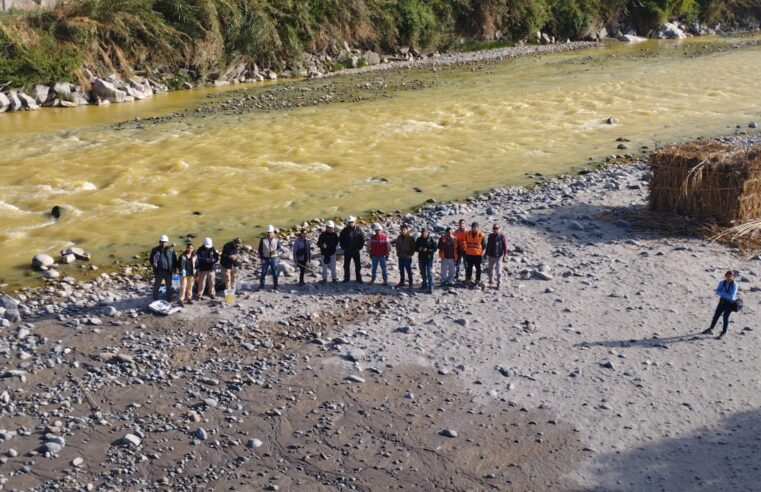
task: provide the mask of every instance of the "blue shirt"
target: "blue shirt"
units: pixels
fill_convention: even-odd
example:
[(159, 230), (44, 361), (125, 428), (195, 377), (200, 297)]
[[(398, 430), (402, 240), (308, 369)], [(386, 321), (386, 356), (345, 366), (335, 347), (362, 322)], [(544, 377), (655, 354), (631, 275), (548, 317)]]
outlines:
[(733, 282), (729, 284), (723, 279), (718, 285), (716, 289), (715, 294), (723, 299), (731, 302), (735, 302), (738, 289), (737, 284)]

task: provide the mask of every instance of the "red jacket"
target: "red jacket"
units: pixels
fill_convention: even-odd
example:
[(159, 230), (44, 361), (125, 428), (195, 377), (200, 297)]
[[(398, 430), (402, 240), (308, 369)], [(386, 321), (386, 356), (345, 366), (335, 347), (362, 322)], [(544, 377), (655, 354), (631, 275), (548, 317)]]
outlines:
[(382, 232), (377, 235), (373, 234), (369, 239), (368, 243), (368, 247), (369, 253), (371, 257), (377, 257), (388, 256), (390, 252), (390, 245), (387, 236)]

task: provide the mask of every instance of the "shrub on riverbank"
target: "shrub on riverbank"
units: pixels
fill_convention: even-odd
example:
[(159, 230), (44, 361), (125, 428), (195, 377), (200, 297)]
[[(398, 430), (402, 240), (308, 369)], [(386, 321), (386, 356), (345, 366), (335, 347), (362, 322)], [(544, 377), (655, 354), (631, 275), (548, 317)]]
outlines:
[(133, 70), (159, 69), (169, 72), (187, 68), (200, 78), (237, 60), (243, 59), (278, 70), (300, 62), (303, 52), (323, 52), (338, 56), (345, 42), (362, 48), (393, 52), (405, 46), (424, 51), (459, 46), (462, 39), (511, 42), (527, 39), (533, 41), (540, 29), (559, 38), (579, 39), (606, 25), (620, 21), (625, 25), (633, 25), (641, 34), (671, 18), (702, 19), (712, 22), (754, 16), (761, 19), (761, 0), (309, 0), (69, 0), (52, 9), (1, 15), (0, 20), (0, 82), (14, 86), (76, 78), (83, 63), (100, 71), (129, 73)]

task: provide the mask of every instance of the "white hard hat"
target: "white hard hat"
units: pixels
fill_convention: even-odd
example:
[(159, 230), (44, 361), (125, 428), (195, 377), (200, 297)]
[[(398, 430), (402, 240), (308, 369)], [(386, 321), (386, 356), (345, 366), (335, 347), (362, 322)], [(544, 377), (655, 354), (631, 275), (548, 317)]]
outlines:
[(169, 240), (168, 236), (165, 234), (163, 235), (161, 235), (159, 239), (159, 242), (168, 242)]
[(373, 231), (382, 231), (383, 229), (383, 227), (378, 223), (374, 223), (372, 227)]
[(352, 216), (348, 216), (346, 219), (347, 224), (348, 223), (352, 222), (356, 222), (356, 217)]
[(332, 220), (328, 220), (330, 221), (327, 221), (326, 226), (327, 227), (331, 228), (335, 228), (335, 225), (333, 221)]
[(273, 225), (268, 225), (266, 229), (266, 232), (270, 233), (274, 233), (275, 231), (275, 229)]
[(206, 248), (212, 247), (213, 243), (211, 238), (208, 237), (204, 239), (203, 244)]

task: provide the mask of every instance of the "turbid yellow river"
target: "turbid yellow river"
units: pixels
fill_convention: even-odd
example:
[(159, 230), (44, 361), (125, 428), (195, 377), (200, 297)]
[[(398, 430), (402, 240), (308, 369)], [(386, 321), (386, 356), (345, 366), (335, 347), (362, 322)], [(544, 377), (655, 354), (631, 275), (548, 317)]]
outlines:
[[(168, 94), (138, 103), (0, 115), (0, 249), (0, 281), (14, 285), (39, 275), (28, 271), (33, 254), (45, 251), (55, 256), (62, 247), (76, 243), (94, 254), (94, 262), (103, 265), (146, 251), (164, 231), (178, 243), (186, 233), (213, 237), (219, 245), (237, 234), (253, 242), (264, 224), (286, 226), (309, 218), (408, 208), (432, 197), (443, 201), (492, 187), (525, 182), (527, 172), (558, 173), (617, 152), (615, 138), (629, 137), (632, 149), (687, 137), (730, 134), (736, 125), (761, 119), (761, 48), (749, 47), (693, 56), (695, 46), (731, 45), (732, 40), (696, 39), (680, 45), (672, 41), (631, 46), (616, 43), (608, 47), (501, 62), (476, 70), (465, 68), (421, 72), (420, 77), (438, 80), (432, 88), (401, 92), (363, 103), (342, 103), (287, 111), (182, 119), (138, 129), (114, 130), (109, 124), (132, 118), (163, 114), (202, 103), (208, 93), (200, 90)], [(65, 209), (59, 221), (49, 220), (48, 213), (55, 204)], [(620, 120), (616, 126), (603, 123), (610, 115)]]

